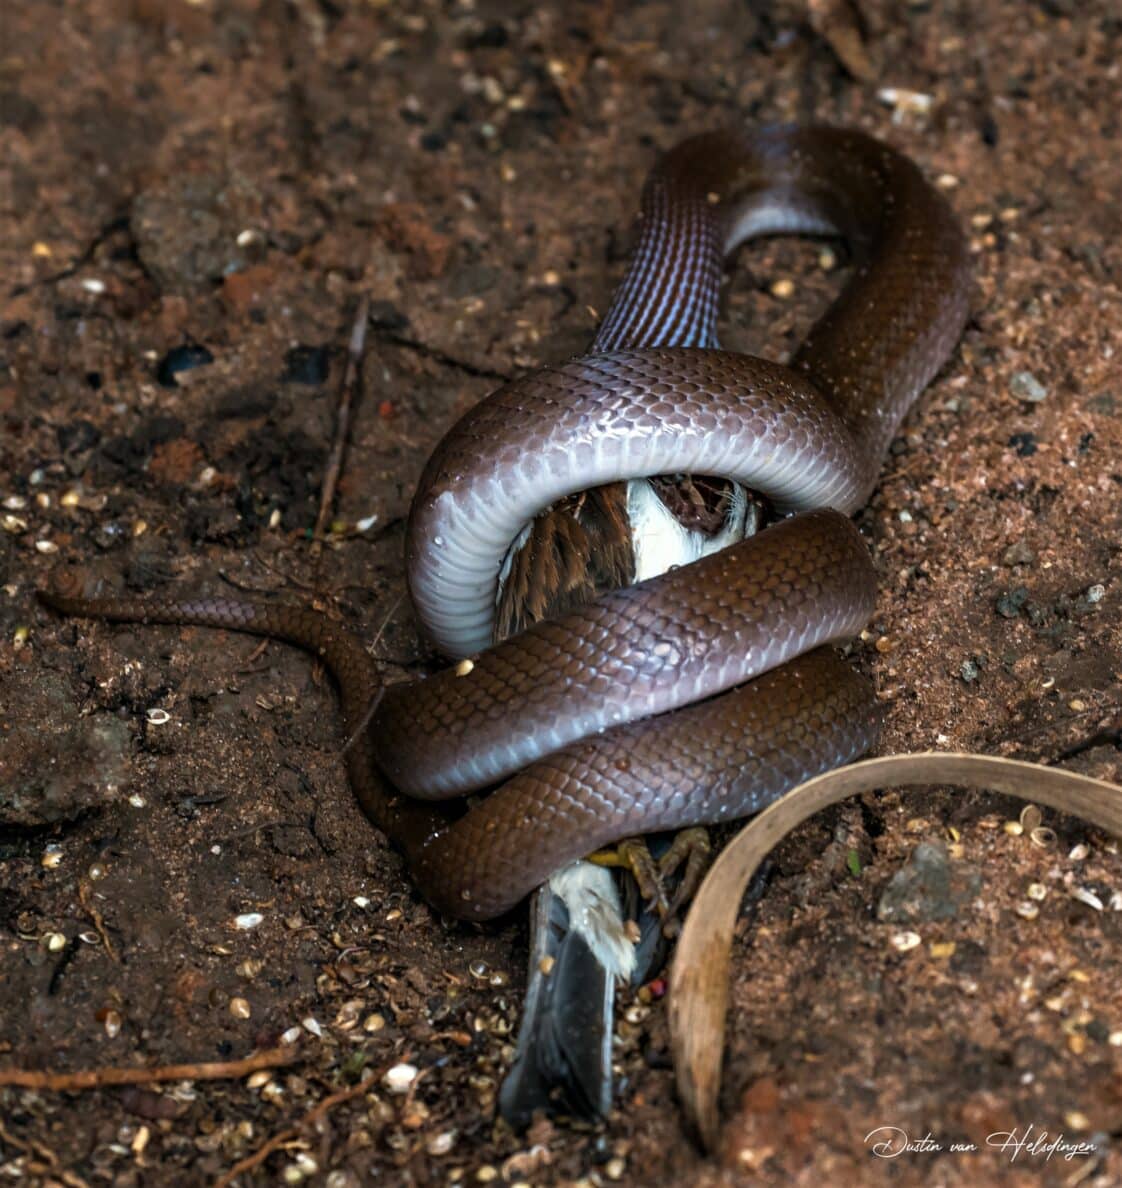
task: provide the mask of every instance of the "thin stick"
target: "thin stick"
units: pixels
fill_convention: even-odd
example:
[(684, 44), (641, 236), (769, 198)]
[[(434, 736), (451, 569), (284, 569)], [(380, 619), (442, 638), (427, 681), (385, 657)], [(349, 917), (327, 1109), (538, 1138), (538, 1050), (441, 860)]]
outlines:
[(72, 1092), (116, 1086), (148, 1084), (167, 1081), (236, 1079), (260, 1069), (278, 1067), (295, 1063), (302, 1059), (301, 1052), (290, 1048), (264, 1050), (235, 1061), (195, 1063), (150, 1067), (111, 1067), (82, 1070), (71, 1073), (54, 1073), (36, 1070), (0, 1069), (0, 1086), (14, 1086), (43, 1091)]
[(90, 916), (101, 939), (108, 955), (113, 962), (119, 964), (119, 958), (112, 943), (105, 926), (103, 918), (95, 905), (90, 901), (90, 889), (89, 884), (82, 882), (79, 887), (79, 898), (82, 905)]
[(274, 1152), (298, 1137), (301, 1130), (313, 1124), (322, 1118), (333, 1108), (364, 1093), (382, 1074), (377, 1072), (365, 1078), (355, 1085), (330, 1095), (323, 1099), (292, 1127), (278, 1133), (268, 1140), (253, 1154), (241, 1160), (232, 1167), (215, 1183), (214, 1188), (228, 1188), (238, 1176), (259, 1166)]
[(325, 528), (334, 502), (346, 445), (349, 435), (354, 394), (356, 390), (365, 346), (369, 309), (369, 298), (364, 295), (359, 302), (349, 342), (347, 363), (339, 397), (334, 438), (323, 480), (319, 510), (313, 534), (313, 549), (317, 552), (322, 543)]
[[(12, 1134), (0, 1122), (0, 1141), (26, 1153), (34, 1158), (43, 1160), (59, 1180), (70, 1188), (89, 1188), (88, 1183), (75, 1173), (60, 1167), (58, 1158), (50, 1149), (40, 1142), (33, 1140), (23, 1140)], [(33, 1167), (32, 1171), (38, 1170)]]

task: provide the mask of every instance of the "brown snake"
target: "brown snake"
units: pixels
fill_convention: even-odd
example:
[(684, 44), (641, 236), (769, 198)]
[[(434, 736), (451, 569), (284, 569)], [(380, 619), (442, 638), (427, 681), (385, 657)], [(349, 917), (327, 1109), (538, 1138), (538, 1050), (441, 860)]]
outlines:
[[(860, 132), (814, 127), (695, 136), (666, 155), (647, 179), (639, 247), (589, 355), (518, 378), (478, 405), (449, 432), (429, 462), (413, 504), (406, 543), (410, 591), (422, 624), (444, 653), (469, 659), (421, 683), (388, 687), (364, 728), (380, 690), (372, 663), (355, 637), (311, 610), (221, 599), (153, 600), (85, 597), (83, 578), (63, 575), (45, 600), (62, 611), (111, 619), (223, 626), (288, 639), (321, 655), (341, 684), (351, 782), (369, 817), (405, 850), (415, 882), (436, 907), (462, 918), (485, 919), (510, 908), (560, 866), (630, 834), (738, 818), (759, 810), (796, 783), (864, 753), (876, 738), (878, 718), (871, 688), (826, 646), (856, 634), (872, 614), (875, 574), (867, 550), (848, 517), (866, 501), (898, 424), (953, 349), (966, 320), (969, 271), (966, 243), (948, 206), (907, 158)], [(766, 495), (788, 518), (730, 549), (622, 590), (489, 649), (500, 572), (508, 550), (528, 520), (562, 497), (602, 483), (664, 474), (716, 475)], [(840, 233), (856, 258), (852, 278), (786, 366), (716, 349), (717, 299), (723, 259), (746, 237), (777, 232)], [(458, 818), (423, 801), (458, 796), (505, 782)]]

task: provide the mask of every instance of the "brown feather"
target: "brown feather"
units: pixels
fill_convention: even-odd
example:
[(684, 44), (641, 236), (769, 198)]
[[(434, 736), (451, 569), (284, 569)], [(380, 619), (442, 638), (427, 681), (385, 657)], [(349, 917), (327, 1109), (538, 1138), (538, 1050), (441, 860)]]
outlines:
[(512, 636), (538, 621), (559, 616), (590, 601), (602, 593), (631, 583), (634, 579), (635, 564), (630, 523), (627, 513), (625, 483), (614, 483), (567, 498), (534, 519), (528, 540), (516, 553), (499, 598), (494, 631), (496, 641)]

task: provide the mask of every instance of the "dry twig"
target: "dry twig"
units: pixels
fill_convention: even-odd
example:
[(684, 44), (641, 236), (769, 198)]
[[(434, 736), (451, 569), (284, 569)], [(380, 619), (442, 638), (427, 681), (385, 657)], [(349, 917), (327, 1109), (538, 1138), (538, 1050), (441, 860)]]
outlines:
[(290, 1047), (264, 1050), (235, 1061), (192, 1063), (151, 1067), (111, 1067), (81, 1070), (70, 1073), (54, 1073), (38, 1070), (0, 1069), (0, 1086), (13, 1086), (42, 1091), (71, 1092), (126, 1085), (141, 1085), (167, 1081), (236, 1079), (260, 1069), (278, 1067), (298, 1062), (302, 1057), (298, 1050)]
[(273, 1153), (298, 1137), (301, 1130), (312, 1125), (337, 1106), (362, 1094), (384, 1073), (384, 1069), (365, 1077), (355, 1085), (330, 1095), (322, 1100), (304, 1115), (294, 1126), (278, 1133), (268, 1140), (254, 1153), (241, 1160), (232, 1167), (215, 1183), (214, 1188), (228, 1188), (238, 1176), (259, 1166)]
[(334, 501), (350, 427), (354, 394), (357, 388), (365, 342), (369, 311), (369, 298), (363, 295), (359, 303), (349, 342), (347, 363), (339, 397), (334, 438), (324, 475), (319, 508), (313, 535), (313, 548), (317, 549), (321, 546), (325, 529)]
[(108, 934), (101, 913), (91, 901), (91, 892), (89, 884), (82, 882), (79, 887), (79, 898), (82, 905), (90, 917), (110, 959), (115, 963), (119, 963), (119, 958)]

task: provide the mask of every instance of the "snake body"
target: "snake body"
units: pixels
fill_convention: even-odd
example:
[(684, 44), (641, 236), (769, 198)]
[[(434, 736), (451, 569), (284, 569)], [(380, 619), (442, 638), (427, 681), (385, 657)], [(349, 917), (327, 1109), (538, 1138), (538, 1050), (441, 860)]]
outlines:
[[(518, 378), (475, 407), (451, 430), (431, 457), (414, 500), (406, 536), (410, 592), (423, 627), (442, 651), (464, 661), (426, 681), (379, 690), (370, 662), (354, 637), (312, 612), (225, 600), (163, 602), (89, 598), (72, 584), (47, 596), (60, 610), (117, 619), (201, 623), (281, 636), (321, 653), (341, 681), (351, 781), (369, 816), (404, 847), (418, 887), (437, 907), (458, 917), (483, 919), (509, 909), (560, 866), (627, 834), (733, 819), (758, 810), (794, 784), (862, 754), (876, 738), (878, 719), (872, 689), (826, 646), (856, 634), (872, 614), (876, 573), (849, 516), (869, 498), (887, 446), (913, 402), (950, 355), (965, 323), (970, 275), (966, 245), (949, 207), (908, 158), (860, 132), (812, 127), (708, 134), (685, 141), (660, 160), (644, 187), (639, 246), (588, 356)], [(612, 594), (490, 648), (496, 597), (504, 557), (526, 522), (560, 498), (602, 483), (665, 474), (703, 474), (729, 479), (764, 495), (789, 518), (718, 554)], [(831, 233), (845, 237), (856, 260), (852, 278), (786, 366), (719, 350), (715, 328), (723, 260), (746, 237), (774, 232)], [(481, 790), (506, 782), (457, 818), (429, 802)]]

